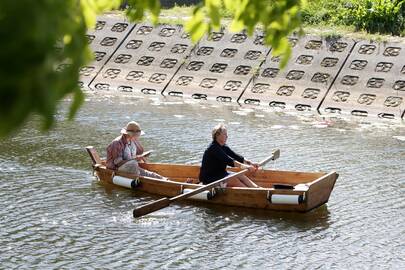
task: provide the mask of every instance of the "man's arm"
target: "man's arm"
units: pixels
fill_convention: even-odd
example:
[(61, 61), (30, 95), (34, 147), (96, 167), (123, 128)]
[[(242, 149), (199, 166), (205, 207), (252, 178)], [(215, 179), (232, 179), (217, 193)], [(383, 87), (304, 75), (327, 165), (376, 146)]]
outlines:
[(216, 146), (210, 147), (209, 151), (211, 155), (215, 156), (217, 158), (222, 162), (223, 162), (229, 166), (234, 167), (235, 167), (234, 160), (225, 152), (224, 152), (223, 148), (218, 145), (214, 145)]
[(223, 148), (226, 154), (237, 161), (241, 163), (244, 163), (244, 157), (234, 152), (231, 148), (226, 145), (224, 145)]

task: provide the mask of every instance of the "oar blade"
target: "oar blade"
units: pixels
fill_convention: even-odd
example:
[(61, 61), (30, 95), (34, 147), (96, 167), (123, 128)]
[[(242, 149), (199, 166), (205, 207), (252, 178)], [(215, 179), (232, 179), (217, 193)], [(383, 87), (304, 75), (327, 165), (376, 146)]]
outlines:
[(150, 213), (161, 209), (166, 207), (170, 205), (171, 202), (169, 198), (164, 198), (157, 200), (142, 206), (134, 209), (133, 212), (134, 219), (135, 218), (140, 217)]
[(278, 149), (273, 152), (273, 156), (272, 160), (275, 160), (279, 158), (280, 156), (280, 150)]

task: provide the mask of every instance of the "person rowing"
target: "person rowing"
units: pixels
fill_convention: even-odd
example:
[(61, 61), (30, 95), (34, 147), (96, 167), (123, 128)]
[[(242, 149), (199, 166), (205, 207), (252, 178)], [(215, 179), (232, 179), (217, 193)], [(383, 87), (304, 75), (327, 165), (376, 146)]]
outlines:
[[(228, 138), (227, 129), (225, 125), (221, 123), (215, 126), (212, 131), (212, 140), (213, 140), (205, 151), (203, 155), (201, 169), (200, 167), (199, 180), (204, 184), (208, 184), (225, 177), (231, 173), (226, 170), (227, 166), (234, 167), (238, 167), (242, 169), (248, 169), (249, 172), (255, 172), (258, 168), (258, 164), (246, 159), (242, 156), (236, 153), (228, 146), (225, 144)], [(244, 187), (261, 188), (246, 176), (241, 174), (229, 180), (225, 183), (221, 183), (221, 187)]]

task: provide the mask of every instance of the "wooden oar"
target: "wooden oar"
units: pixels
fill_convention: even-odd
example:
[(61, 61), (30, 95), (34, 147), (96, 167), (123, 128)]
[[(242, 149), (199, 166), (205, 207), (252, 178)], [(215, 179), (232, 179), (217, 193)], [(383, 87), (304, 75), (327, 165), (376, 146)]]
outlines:
[[(227, 176), (223, 178), (206, 185), (205, 185), (190, 192), (181, 194), (177, 196), (170, 198), (166, 197), (152, 202), (139, 207), (134, 209), (133, 212), (134, 217), (140, 217), (163, 208), (169, 206), (172, 202), (187, 198), (207, 190), (209, 190), (221, 183), (224, 183), (230, 179), (248, 172), (248, 168)], [(271, 160), (276, 160), (280, 155), (280, 150), (277, 150), (273, 152), (271, 156), (268, 157), (259, 163), (259, 166), (263, 166)]]

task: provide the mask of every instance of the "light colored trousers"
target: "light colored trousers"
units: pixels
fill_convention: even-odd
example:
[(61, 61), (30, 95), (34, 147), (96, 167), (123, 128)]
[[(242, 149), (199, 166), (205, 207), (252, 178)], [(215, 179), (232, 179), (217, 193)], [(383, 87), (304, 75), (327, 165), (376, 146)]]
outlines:
[(156, 173), (140, 168), (137, 161), (135, 160), (130, 160), (118, 168), (118, 171), (120, 171), (135, 174), (141, 176), (151, 177), (154, 178), (162, 179), (164, 178), (160, 175)]

